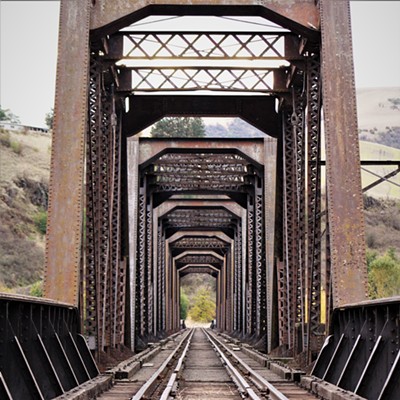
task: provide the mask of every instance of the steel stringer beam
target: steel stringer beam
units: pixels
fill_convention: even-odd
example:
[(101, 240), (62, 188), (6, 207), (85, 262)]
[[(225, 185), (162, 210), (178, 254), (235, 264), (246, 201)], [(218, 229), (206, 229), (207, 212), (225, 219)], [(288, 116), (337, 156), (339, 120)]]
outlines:
[[(60, 7), (60, 19), (56, 87), (51, 163), (48, 222), (46, 240), (45, 282), (44, 287), (45, 296), (52, 299), (72, 304), (78, 305), (79, 273), (81, 258), (83, 184), (84, 168), (84, 146), (88, 105), (87, 103), (89, 51), (89, 29), (91, 0), (62, 0)], [(74, 68), (70, 68), (72, 59)]]
[(333, 293), (333, 304), (335, 308), (344, 304), (358, 302), (367, 299), (367, 273), (365, 251), (365, 238), (361, 180), (359, 144), (357, 121), (354, 73), (351, 36), (350, 7), (348, 0), (335, 1), (327, 0), (320, 0), (320, 7), (322, 38), (322, 65), (325, 131), (326, 141), (326, 162), (328, 209), (332, 271)]

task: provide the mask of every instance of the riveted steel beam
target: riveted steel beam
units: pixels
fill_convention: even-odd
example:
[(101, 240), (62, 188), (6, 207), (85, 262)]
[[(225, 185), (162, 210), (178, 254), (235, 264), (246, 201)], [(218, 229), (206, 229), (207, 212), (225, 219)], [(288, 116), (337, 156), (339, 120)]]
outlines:
[(261, 166), (264, 160), (263, 155), (263, 139), (254, 139), (250, 140), (246, 139), (242, 140), (238, 139), (233, 140), (225, 139), (220, 139), (220, 140), (213, 138), (212, 142), (208, 139), (161, 139), (150, 139), (140, 138), (139, 140), (140, 144), (139, 163), (141, 165), (150, 163), (157, 157), (163, 154), (166, 150), (175, 151), (178, 147), (181, 152), (197, 152), (215, 150), (221, 151), (222, 150), (230, 151), (241, 154), (245, 156), (254, 162), (256, 166)]
[(257, 0), (211, 0), (171, 0), (167, 1), (161, 0), (113, 0), (97, 0), (93, 6), (91, 24), (94, 36), (104, 35), (112, 33), (123, 27), (135, 22), (150, 15), (202, 15), (225, 16), (245, 16), (253, 15), (263, 17), (282, 26), (292, 30), (296, 33), (305, 35), (314, 38), (319, 25), (319, 15), (314, 0), (265, 0), (261, 2)]
[(87, 114), (87, 97), (88, 77), (90, 1), (62, 0), (60, 8), (60, 20), (56, 88), (52, 147), (48, 223), (46, 239), (46, 257), (44, 290), (46, 297), (77, 305), (78, 301), (79, 277), (79, 268), (81, 260), (82, 217), (84, 161), (84, 148)]
[(195, 116), (204, 117), (209, 116), (218, 117), (239, 117), (250, 124), (269, 135), (274, 137), (278, 135), (279, 123), (278, 116), (275, 110), (275, 98), (271, 96), (230, 96), (182, 95), (178, 96), (164, 95), (156, 95), (152, 96), (140, 95), (135, 95), (129, 97), (129, 111), (124, 115), (123, 122), (123, 129), (126, 135), (130, 136), (136, 134), (165, 116)]
[(367, 273), (365, 253), (365, 239), (358, 136), (355, 89), (351, 36), (350, 15), (350, 6), (348, 0), (338, 1), (321, 0), (320, 4), (322, 39), (322, 65), (325, 133), (326, 139), (326, 162), (328, 209), (332, 271), (333, 293), (333, 306), (340, 306), (347, 303), (361, 301), (366, 298), (367, 286)]

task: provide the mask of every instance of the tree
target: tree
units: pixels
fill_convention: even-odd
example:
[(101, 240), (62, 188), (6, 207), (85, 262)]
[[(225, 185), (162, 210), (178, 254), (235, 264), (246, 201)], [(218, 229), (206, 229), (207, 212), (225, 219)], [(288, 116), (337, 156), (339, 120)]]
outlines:
[(378, 256), (376, 252), (367, 253), (368, 279), (369, 279), (369, 294), (372, 299), (378, 298), (389, 297), (397, 295), (400, 295), (400, 261), (393, 249), (389, 249), (383, 256)]
[(46, 114), (45, 118), (45, 122), (49, 129), (51, 129), (53, 128), (54, 114), (54, 110), (53, 108)]
[(194, 303), (193, 307), (189, 310), (189, 315), (193, 321), (202, 322), (209, 322), (215, 319), (215, 315), (216, 305), (215, 301), (211, 298), (211, 291), (205, 288), (200, 288), (197, 292), (194, 298)]
[(189, 301), (188, 297), (182, 288), (181, 287), (180, 296), (180, 319), (186, 320), (188, 312)]
[(202, 118), (196, 117), (166, 117), (157, 122), (151, 129), (151, 135), (157, 137), (205, 137), (205, 126)]
[(0, 121), (8, 121), (12, 123), (19, 124), (20, 122), (20, 121), (19, 117), (14, 114), (8, 109), (3, 109), (0, 104)]

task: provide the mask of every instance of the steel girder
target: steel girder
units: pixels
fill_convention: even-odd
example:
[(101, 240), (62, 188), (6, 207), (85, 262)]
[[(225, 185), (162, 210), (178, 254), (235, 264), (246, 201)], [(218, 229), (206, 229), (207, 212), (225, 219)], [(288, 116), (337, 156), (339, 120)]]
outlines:
[(95, 3), (92, 10), (90, 27), (93, 31), (93, 37), (102, 37), (115, 32), (124, 27), (149, 15), (196, 15), (231, 16), (258, 15), (287, 28), (297, 34), (301, 34), (307, 37), (318, 38), (319, 14), (314, 0), (304, 0), (300, 3), (295, 0), (264, 0), (261, 6), (258, 0), (219, 0), (214, 1), (206, 0), (189, 0), (177, 1), (151, 0), (131, 1), (119, 0), (115, 1), (101, 0)]
[(392, 298), (367, 301), (356, 304), (351, 304), (335, 309), (332, 319), (333, 330), (331, 335), (327, 338), (323, 348), (312, 370), (312, 374), (344, 389), (350, 391), (363, 398), (372, 399), (383, 399), (394, 400), (398, 398), (400, 387), (400, 352), (398, 342), (400, 331), (399, 324), (400, 298), (397, 296)]
[[(323, 0), (320, 4), (322, 42), (321, 47), (324, 107), (326, 150), (327, 195), (328, 195), (331, 260), (332, 265), (333, 299), (334, 306), (361, 301), (367, 298), (367, 275), (365, 251), (364, 219), (363, 211), (359, 146), (356, 105), (354, 72), (351, 37), (350, 5), (348, 1), (334, 2)], [(346, 93), (345, 102), (341, 97), (341, 93)], [(335, 34), (340, 30), (341, 35)]]
[(99, 371), (89, 350), (85, 339), (80, 333), (80, 324), (78, 310), (71, 305), (53, 301), (25, 296), (1, 293), (0, 298), (0, 310), (1, 314), (0, 323), (1, 338), (0, 349), (0, 393), (2, 399), (51, 399), (62, 395), (79, 385), (97, 376)]

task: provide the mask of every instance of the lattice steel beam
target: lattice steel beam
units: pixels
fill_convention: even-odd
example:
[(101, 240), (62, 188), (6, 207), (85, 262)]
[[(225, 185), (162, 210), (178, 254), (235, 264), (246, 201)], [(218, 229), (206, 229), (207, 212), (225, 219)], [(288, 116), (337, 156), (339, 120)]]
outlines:
[(176, 248), (181, 248), (202, 249), (206, 248), (209, 249), (221, 249), (225, 248), (230, 245), (225, 242), (217, 238), (193, 237), (185, 237), (175, 242), (171, 243), (171, 247)]
[(177, 264), (185, 265), (190, 264), (212, 264), (210, 265), (217, 264), (217, 265), (221, 264), (221, 260), (214, 256), (208, 255), (188, 255), (183, 257), (176, 261)]
[(221, 31), (211, 32), (185, 31), (175, 32), (164, 31), (160, 32), (145, 32), (124, 30), (111, 36), (107, 43), (107, 58), (112, 60), (127, 59), (141, 60), (146, 59), (189, 59), (224, 60), (228, 59), (249, 60), (259, 59), (266, 60), (298, 60), (302, 59), (301, 55), (294, 49), (299, 47), (299, 37), (293, 33), (276, 31), (268, 32), (225, 32)]
[(121, 76), (119, 88), (118, 90), (122, 92), (148, 92), (193, 91), (208, 90), (215, 91), (276, 93), (286, 93), (287, 89), (277, 89), (274, 85), (274, 73), (282, 68), (258, 68), (211, 66), (198, 67), (196, 66), (171, 66), (163, 67), (148, 67), (144, 66), (140, 67), (119, 68), (119, 72)]

